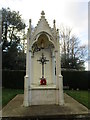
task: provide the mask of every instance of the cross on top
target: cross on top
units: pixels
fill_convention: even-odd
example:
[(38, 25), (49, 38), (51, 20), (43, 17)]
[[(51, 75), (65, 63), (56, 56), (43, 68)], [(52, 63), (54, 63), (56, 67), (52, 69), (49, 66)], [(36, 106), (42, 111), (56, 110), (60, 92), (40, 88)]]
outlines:
[(45, 14), (44, 10), (43, 12), (42, 10), (41, 15), (44, 16)]

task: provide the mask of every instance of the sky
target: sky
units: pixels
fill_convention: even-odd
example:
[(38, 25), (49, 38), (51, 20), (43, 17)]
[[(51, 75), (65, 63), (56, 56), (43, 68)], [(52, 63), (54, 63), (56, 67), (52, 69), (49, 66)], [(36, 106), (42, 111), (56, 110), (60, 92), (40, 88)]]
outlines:
[[(61, 25), (62, 24), (68, 26), (72, 28), (72, 34), (76, 35), (79, 39), (81, 43), (81, 44), (85, 44), (88, 45), (88, 0), (0, 0), (0, 10), (3, 6), (5, 8), (9, 7), (12, 10), (19, 11), (27, 26), (30, 18), (32, 21), (32, 25), (35, 27), (37, 24), (38, 20), (39, 20), (41, 15), (41, 11), (44, 10), (45, 14), (45, 16), (47, 20), (51, 27), (53, 26), (53, 21), (55, 18), (56, 22), (56, 26), (59, 30)], [(86, 69), (88, 69), (88, 62), (89, 61), (85, 62)]]

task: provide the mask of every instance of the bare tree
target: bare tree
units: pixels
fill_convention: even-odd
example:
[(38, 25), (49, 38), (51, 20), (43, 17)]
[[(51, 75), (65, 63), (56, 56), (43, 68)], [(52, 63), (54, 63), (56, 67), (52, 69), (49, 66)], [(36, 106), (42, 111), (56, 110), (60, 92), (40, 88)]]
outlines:
[(62, 66), (64, 68), (69, 68), (67, 69), (71, 68), (73, 69), (77, 69), (81, 70), (79, 69), (84, 69), (85, 56), (86, 52), (86, 45), (80, 45), (80, 40), (74, 35), (72, 35), (72, 29), (70, 27), (66, 27), (62, 26), (60, 30), (60, 35), (61, 33), (60, 40), (61, 48)]

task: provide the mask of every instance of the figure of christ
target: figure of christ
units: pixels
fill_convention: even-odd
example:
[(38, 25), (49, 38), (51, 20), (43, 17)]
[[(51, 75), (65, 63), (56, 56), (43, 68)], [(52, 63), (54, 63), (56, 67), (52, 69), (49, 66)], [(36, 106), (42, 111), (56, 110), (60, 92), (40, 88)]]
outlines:
[(42, 85), (46, 85), (46, 79), (44, 77), (44, 63), (45, 65), (47, 61), (48, 63), (49, 59), (48, 61), (42, 52), (42, 55), (39, 60), (36, 60), (40, 62), (41, 65), (42, 63), (42, 77), (40, 81), (41, 86)]

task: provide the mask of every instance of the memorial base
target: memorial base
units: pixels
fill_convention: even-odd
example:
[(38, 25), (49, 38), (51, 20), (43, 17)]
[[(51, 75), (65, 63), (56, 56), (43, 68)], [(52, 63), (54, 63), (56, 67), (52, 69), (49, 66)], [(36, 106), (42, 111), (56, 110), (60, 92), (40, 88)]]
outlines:
[(50, 87), (50, 86), (47, 87), (43, 85), (43, 88), (42, 86), (36, 87), (33, 86), (30, 90), (31, 94), (31, 105), (43, 105), (56, 104), (56, 100), (57, 102), (56, 98), (57, 100), (56, 95), (56, 94), (58, 90), (58, 88), (57, 90), (55, 86)]

